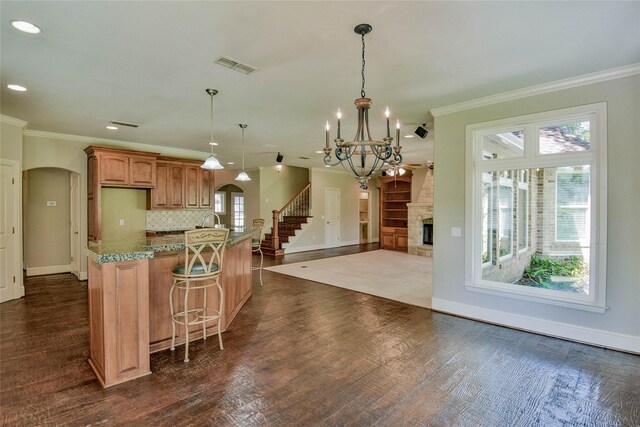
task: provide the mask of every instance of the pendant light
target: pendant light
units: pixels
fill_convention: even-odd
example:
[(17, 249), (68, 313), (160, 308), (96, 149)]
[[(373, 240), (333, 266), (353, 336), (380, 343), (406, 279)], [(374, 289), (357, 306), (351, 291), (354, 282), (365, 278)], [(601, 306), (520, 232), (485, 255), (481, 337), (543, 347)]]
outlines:
[(242, 130), (242, 170), (235, 179), (237, 181), (251, 181), (251, 179), (245, 171), (245, 156), (244, 139), (245, 129), (247, 128), (247, 124), (239, 124), (239, 126)]
[(386, 120), (386, 136), (381, 140), (372, 140), (369, 131), (368, 113), (373, 101), (365, 95), (365, 35), (373, 31), (370, 24), (361, 24), (354, 27), (354, 32), (361, 36), (362, 49), (361, 54), (361, 88), (360, 97), (354, 101), (358, 111), (358, 117), (356, 135), (352, 141), (346, 141), (341, 138), (341, 124), (342, 114), (340, 108), (337, 113), (337, 136), (334, 140), (336, 147), (335, 156), (337, 161), (332, 163), (330, 140), (330, 129), (328, 121), (325, 127), (325, 146), (323, 150), (325, 154), (324, 162), (327, 167), (335, 166), (340, 164), (360, 182), (360, 188), (367, 189), (368, 180), (381, 169), (385, 163), (394, 166), (399, 165), (402, 161), (401, 149), (399, 137), (400, 127), (399, 119), (396, 124), (396, 143), (392, 146), (393, 139), (390, 129), (390, 112), (388, 107), (385, 112)]
[(201, 168), (211, 170), (224, 169), (217, 158), (215, 153), (213, 151), (213, 146), (218, 145), (213, 139), (213, 98), (218, 92), (219, 90), (207, 88), (206, 93), (211, 97), (211, 111), (210, 134), (210, 140), (209, 144), (211, 147), (211, 154), (205, 161), (201, 166)]

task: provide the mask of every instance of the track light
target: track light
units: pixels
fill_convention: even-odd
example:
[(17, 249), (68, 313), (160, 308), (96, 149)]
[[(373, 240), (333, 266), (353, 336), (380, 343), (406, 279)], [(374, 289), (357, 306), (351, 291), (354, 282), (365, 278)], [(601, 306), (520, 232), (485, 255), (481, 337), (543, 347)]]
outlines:
[(283, 156), (279, 151), (276, 158), (276, 162), (279, 163), (281, 163), (283, 160)]

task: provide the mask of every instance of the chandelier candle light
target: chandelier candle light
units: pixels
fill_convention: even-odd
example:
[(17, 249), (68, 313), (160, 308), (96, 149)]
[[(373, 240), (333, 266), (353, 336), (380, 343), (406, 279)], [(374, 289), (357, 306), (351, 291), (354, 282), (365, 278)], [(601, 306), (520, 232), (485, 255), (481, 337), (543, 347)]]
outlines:
[[(360, 34), (362, 39), (362, 63), (361, 74), (362, 78), (361, 95), (354, 103), (358, 111), (357, 130), (353, 141), (346, 141), (341, 138), (341, 124), (342, 114), (340, 108), (337, 113), (337, 130), (335, 142), (336, 147), (335, 156), (337, 161), (332, 163), (331, 153), (332, 149), (329, 144), (330, 136), (330, 128), (328, 120), (325, 127), (326, 131), (326, 144), (323, 150), (325, 154), (324, 161), (325, 165), (332, 166), (340, 164), (360, 182), (360, 188), (367, 189), (369, 180), (385, 163), (394, 166), (399, 165), (402, 161), (401, 148), (399, 144), (400, 122), (396, 120), (396, 144), (392, 147), (393, 138), (390, 134), (390, 113), (388, 106), (385, 112), (387, 136), (381, 141), (376, 141), (371, 139), (368, 120), (368, 113), (373, 101), (365, 95), (365, 45), (364, 36), (373, 30), (369, 24), (360, 24), (354, 28), (355, 33)], [(366, 164), (369, 157), (371, 160), (369, 165)]]
[(248, 125), (246, 124), (239, 124), (239, 126), (242, 130), (242, 170), (235, 179), (237, 181), (251, 181), (251, 179), (245, 171), (245, 164), (244, 160), (245, 160), (244, 138), (245, 129), (246, 129)]
[(211, 110), (210, 133), (210, 140), (209, 144), (211, 147), (211, 154), (205, 161), (200, 168), (212, 170), (223, 169), (225, 168), (221, 165), (213, 151), (213, 146), (219, 145), (213, 140), (213, 98), (218, 92), (219, 90), (207, 88), (206, 93), (211, 97)]

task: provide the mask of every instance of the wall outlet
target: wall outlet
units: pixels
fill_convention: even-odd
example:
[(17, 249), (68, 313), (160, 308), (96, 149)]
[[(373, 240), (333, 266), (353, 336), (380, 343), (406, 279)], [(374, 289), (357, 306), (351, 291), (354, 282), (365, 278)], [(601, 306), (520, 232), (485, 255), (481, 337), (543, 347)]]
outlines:
[(451, 236), (454, 237), (461, 237), (461, 228), (459, 227), (452, 227), (451, 230)]
[(124, 219), (120, 219), (119, 221), (119, 225), (121, 225), (121, 226), (125, 224), (125, 220)]

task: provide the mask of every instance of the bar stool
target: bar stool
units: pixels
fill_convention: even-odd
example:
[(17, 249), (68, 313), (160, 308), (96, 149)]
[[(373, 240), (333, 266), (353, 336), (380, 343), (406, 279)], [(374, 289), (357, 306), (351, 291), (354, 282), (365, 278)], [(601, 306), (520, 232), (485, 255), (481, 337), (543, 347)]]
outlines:
[(263, 261), (263, 253), (261, 249), (261, 241), (262, 231), (265, 221), (264, 219), (254, 219), (252, 223), (252, 253), (260, 253), (260, 266), (256, 267), (252, 266), (252, 270), (260, 270), (260, 282), (261, 288), (263, 285), (262, 277)]
[[(221, 334), (221, 325), (223, 312), (224, 296), (219, 280), (222, 270), (224, 253), (229, 233), (229, 229), (213, 229), (209, 228), (185, 231), (185, 264), (178, 265), (172, 270), (173, 282), (169, 297), (170, 312), (172, 323), (172, 338), (171, 351), (175, 350), (176, 324), (184, 325), (185, 331), (185, 362), (189, 362), (189, 328), (194, 325), (202, 324), (203, 330), (203, 338), (207, 339), (206, 324), (217, 320), (217, 327), (220, 347), (223, 351), (223, 346)], [(203, 306), (189, 307), (189, 291), (202, 289), (203, 297)], [(219, 293), (219, 304), (217, 308), (208, 307), (207, 294), (207, 289), (216, 286)], [(174, 310), (174, 294), (175, 290), (184, 291), (184, 305), (182, 310), (178, 311)], [(208, 260), (204, 258), (210, 255)]]

